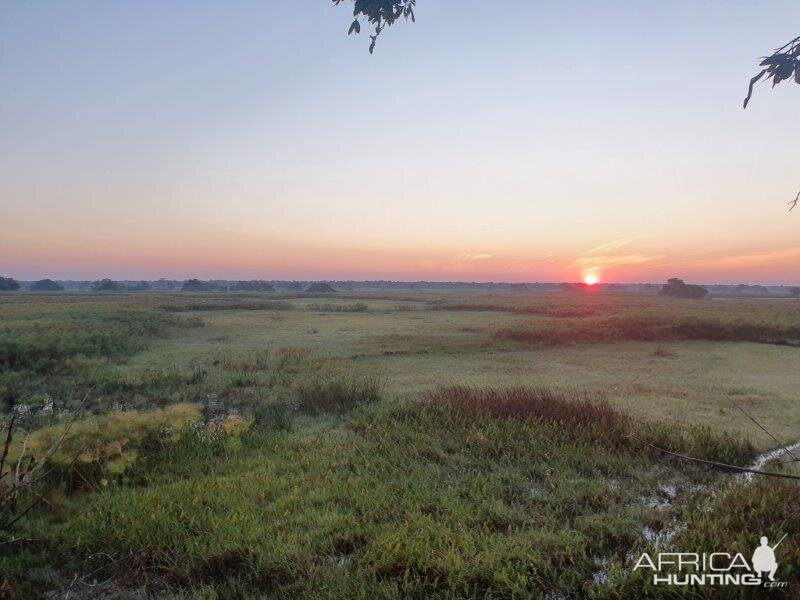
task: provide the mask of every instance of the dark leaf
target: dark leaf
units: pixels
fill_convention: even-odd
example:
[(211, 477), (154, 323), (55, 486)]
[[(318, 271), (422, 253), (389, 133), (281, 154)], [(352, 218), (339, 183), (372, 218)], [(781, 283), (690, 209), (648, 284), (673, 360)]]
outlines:
[(773, 87), (782, 81), (787, 79), (793, 75), (794, 71), (794, 61), (787, 57), (778, 64), (773, 77)]

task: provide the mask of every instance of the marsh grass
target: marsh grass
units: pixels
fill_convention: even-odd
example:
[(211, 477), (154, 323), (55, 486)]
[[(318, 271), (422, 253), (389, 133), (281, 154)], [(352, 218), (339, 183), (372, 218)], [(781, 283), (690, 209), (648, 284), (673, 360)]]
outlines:
[(208, 298), (197, 298), (189, 297), (175, 299), (159, 306), (165, 311), (174, 312), (210, 311), (231, 310), (280, 311), (295, 310), (295, 306), (287, 301), (275, 300), (242, 299), (235, 296), (231, 298), (212, 297)]
[[(68, 572), (86, 572), (125, 556), (124, 570), (108, 566), (108, 573), (123, 590), (148, 586), (194, 597), (352, 597), (354, 590), (363, 597), (541, 597), (549, 595), (614, 597), (643, 583), (628, 565), (630, 553), (648, 548), (639, 529), (665, 527), (667, 515), (643, 511), (640, 499), (666, 480), (687, 482), (687, 475), (669, 461), (625, 442), (624, 432), (637, 422), (594, 396), (570, 390), (442, 388), (410, 403), (377, 402), (376, 384), (345, 379), (310, 388), (318, 417), (290, 417), (287, 401), (263, 405), (250, 421), (214, 426), (192, 418), (189, 407), (95, 419), (77, 428), (85, 442), (96, 431), (109, 440), (124, 432), (132, 435), (122, 453), (134, 457), (114, 476), (98, 473), (94, 481), (109, 481), (45, 506), (19, 534), (50, 540), (33, 551), (0, 558), (14, 597), (27, 597), (73, 576), (40, 568), (53, 552), (68, 558), (56, 563)], [(714, 540), (719, 514), (695, 517), (703, 549)], [(604, 587), (593, 583), (596, 556), (607, 556), (613, 577)], [(664, 426), (659, 443), (675, 448), (687, 444)], [(736, 502), (743, 517), (758, 497), (743, 492)], [(731, 443), (710, 433), (698, 445)], [(763, 523), (741, 523), (743, 538)], [(689, 473), (689, 481), (707, 481), (706, 473)]]
[(350, 304), (318, 303), (314, 303), (307, 305), (306, 309), (311, 311), (329, 313), (357, 313), (366, 312), (370, 309), (367, 304), (360, 302)]
[[(740, 487), (723, 475), (684, 465), (629, 439), (630, 433), (668, 450), (735, 464), (747, 464), (756, 452), (748, 437), (671, 420), (665, 411), (640, 419), (618, 409), (614, 372), (592, 360), (588, 375), (606, 369), (601, 393), (554, 386), (505, 387), (502, 381), (519, 381), (519, 370), (499, 370), (530, 359), (533, 352), (481, 354), (479, 367), (492, 377), (477, 387), (446, 387), (396, 398), (374, 375), (387, 359), (420, 380), (416, 389), (432, 388), (462, 362), (451, 341), (416, 331), (420, 324), (454, 333), (477, 354), (493, 321), (480, 315), (418, 313), (391, 317), (376, 309), (366, 321), (379, 323), (369, 339), (375, 365), (328, 355), (355, 316), (319, 318), (304, 309), (283, 316), (295, 333), (323, 320), (330, 329), (321, 350), (265, 344), (275, 333), (273, 315), (231, 315), (246, 328), (265, 328), (265, 337), (242, 340), (246, 332), (216, 325), (231, 314), (206, 315), (213, 343), (200, 344), (200, 331), (174, 324), (178, 316), (152, 307), (165, 304), (218, 302), (213, 296), (136, 297), (165, 329), (134, 323), (119, 326), (135, 340), (114, 355), (69, 353), (43, 378), (58, 405), (63, 396), (87, 388), (98, 390), (97, 414), (84, 414), (56, 456), (41, 490), (47, 498), (13, 533), (27, 542), (0, 547), (0, 585), (9, 598), (35, 598), (70, 587), (76, 574), (102, 573), (122, 598), (138, 592), (186, 598), (396, 598), (567, 598), (670, 597), (664, 590), (648, 588), (632, 567), (630, 555), (650, 547), (641, 530), (666, 530), (680, 518), (687, 526), (675, 541), (677, 549), (752, 552), (752, 540), (763, 534), (800, 539), (797, 520), (789, 519), (797, 488), (773, 482)], [(578, 323), (651, 320), (659, 333), (665, 321), (684, 322), (688, 313), (703, 322), (741, 322), (788, 331), (797, 322), (795, 309), (774, 305), (663, 302), (659, 299), (571, 299), (561, 312), (536, 307), (528, 329), (548, 324), (569, 329)], [(87, 330), (114, 328), (124, 296), (88, 301), (65, 294), (63, 301), (43, 298), (41, 304), (2, 302), (7, 332), (26, 331), (17, 340), (35, 339), (36, 329), (72, 323), (76, 313), (98, 313)], [(680, 490), (670, 506), (657, 510), (643, 503), (665, 484)], [(29, 443), (36, 454), (58, 435), (59, 425), (32, 430)], [(790, 579), (800, 559), (795, 541), (785, 542), (781, 578)], [(633, 349), (653, 369), (672, 368), (689, 353), (683, 345), (676, 361), (654, 361), (644, 344)], [(534, 299), (463, 299), (458, 302), (529, 308)], [(536, 352), (536, 360), (558, 354), (559, 368), (576, 355), (570, 348)], [(146, 345), (163, 337), (166, 347), (124, 365)], [(593, 581), (599, 557), (607, 562), (608, 581), (601, 586)], [(112, 401), (123, 401), (143, 410), (108, 412)], [(400, 317), (413, 321), (414, 331), (392, 331)], [(188, 339), (178, 350), (170, 337), (174, 328)], [(18, 369), (2, 372), (5, 378), (33, 372)], [(758, 351), (791, 353), (793, 349), (758, 347)], [(427, 375), (412, 370), (423, 363), (431, 365)]]
[(64, 315), (57, 321), (43, 322), (35, 319), (10, 322), (0, 331), (0, 372), (27, 371), (40, 375), (50, 374), (65, 368), (68, 359), (80, 356), (89, 357), (117, 358), (130, 355), (145, 348), (148, 339), (167, 335), (170, 329), (187, 323), (156, 311), (145, 309)]
[(469, 420), (479, 416), (526, 421), (543, 421), (565, 427), (571, 432), (576, 427), (589, 428), (598, 440), (612, 447), (627, 448), (645, 452), (651, 452), (629, 436), (633, 434), (659, 447), (701, 458), (734, 464), (746, 464), (756, 456), (756, 448), (740, 434), (714, 431), (702, 425), (688, 425), (679, 428), (650, 420), (634, 419), (613, 406), (601, 395), (580, 390), (538, 387), (478, 388), (454, 386), (440, 388), (424, 395), (424, 400), (433, 405), (446, 407)]
[(254, 412), (253, 419), (249, 429), (256, 432), (267, 432), (292, 431), (293, 427), (292, 411), (290, 406), (285, 402), (270, 402), (260, 404)]
[(482, 312), (504, 312), (521, 315), (533, 315), (557, 318), (573, 318), (598, 317), (646, 307), (653, 303), (639, 298), (628, 298), (622, 299), (605, 296), (598, 297), (593, 295), (578, 296), (552, 295), (533, 296), (527, 295), (521, 297), (507, 296), (488, 299), (478, 301), (461, 299), (449, 300), (440, 299), (427, 301), (426, 307), (431, 310)]
[(470, 418), (480, 415), (488, 415), (496, 418), (526, 420), (544, 420), (568, 426), (572, 425), (596, 428), (599, 435), (606, 436), (618, 443), (623, 440), (630, 427), (628, 417), (613, 407), (604, 399), (579, 390), (562, 390), (541, 387), (537, 388), (526, 387), (492, 388), (475, 389), (461, 386), (440, 388), (424, 396), (429, 403), (448, 407)]
[[(618, 594), (641, 582), (630, 569), (628, 554), (648, 547), (638, 532), (642, 526), (663, 527), (666, 515), (643, 511), (639, 499), (671, 477), (684, 482), (686, 475), (634, 445), (612, 444), (601, 426), (624, 428), (632, 420), (588, 396), (539, 390), (471, 390), (456, 388), (426, 396), (416, 403), (370, 403), (345, 416), (302, 417), (293, 433), (271, 427), (275, 414), (265, 411), (266, 425), (234, 429), (217, 438), (217, 431), (195, 421), (158, 437), (153, 449), (141, 444), (139, 463), (148, 465), (145, 474), (60, 503), (54, 548), (78, 563), (99, 553), (128, 558), (118, 579), (135, 588), (147, 582), (185, 594), (256, 598), (260, 596), (332, 598), (352, 597), (354, 590), (364, 597), (543, 597), (551, 593), (577, 597)], [(18, 556), (5, 562), (18, 593), (37, 588), (36, 555)], [(596, 556), (607, 556), (615, 576), (604, 588), (592, 582)], [(49, 509), (28, 525), (30, 535), (48, 529)], [(704, 531), (720, 524), (711, 518), (697, 520)], [(748, 495), (740, 501), (743, 515), (754, 498)], [(20, 583), (18, 573), (27, 566), (30, 578)], [(741, 524), (750, 534), (754, 525)]]
[(345, 376), (340, 376), (333, 379), (316, 379), (300, 384), (297, 390), (298, 410), (310, 415), (327, 414), (340, 414), (350, 411), (359, 406), (374, 403), (380, 400), (385, 384), (381, 378), (374, 376), (363, 377)]
[(62, 409), (78, 409), (90, 390), (98, 390), (102, 393), (112, 393), (118, 389), (131, 393), (138, 389), (146, 393), (159, 379), (165, 383), (176, 374), (159, 371), (145, 376), (139, 381), (124, 381), (114, 376), (114, 368), (133, 355), (144, 350), (152, 340), (171, 336), (182, 330), (203, 325), (199, 320), (180, 318), (149, 308), (121, 309), (109, 304), (99, 306), (74, 304), (56, 305), (44, 304), (25, 307), (16, 314), (12, 312), (0, 332), (0, 387), (5, 395), (15, 398), (17, 403), (32, 404), (46, 402), (48, 397), (56, 397)]
[(719, 318), (691, 316), (625, 315), (598, 319), (569, 319), (551, 323), (521, 324), (516, 327), (499, 329), (492, 336), (497, 340), (554, 345), (624, 341), (675, 341), (704, 340), (722, 342), (744, 341), (770, 343), (800, 339), (800, 324), (794, 323), (778, 324), (739, 320), (727, 321)]

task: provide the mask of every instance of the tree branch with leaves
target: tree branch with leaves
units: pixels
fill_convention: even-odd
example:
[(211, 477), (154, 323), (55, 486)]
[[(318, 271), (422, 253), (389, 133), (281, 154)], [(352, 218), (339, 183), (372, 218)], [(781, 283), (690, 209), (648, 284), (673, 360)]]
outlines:
[[(371, 42), (369, 48), (370, 55), (374, 52), (378, 37), (385, 28), (392, 25), (400, 19), (415, 21), (414, 8), (417, 0), (352, 0), (354, 4), (353, 14), (354, 20), (349, 28), (348, 35), (361, 33), (361, 20), (363, 19), (373, 26), (374, 33), (370, 35)], [(347, 0), (332, 0), (336, 7)]]
[(800, 84), (800, 35), (777, 49), (770, 55), (762, 58), (759, 66), (764, 67), (761, 71), (751, 78), (747, 94), (742, 106), (746, 109), (752, 97), (755, 84), (763, 79), (768, 82), (771, 78), (773, 88), (783, 81), (793, 78), (796, 84)]
[[(763, 67), (761, 71), (751, 78), (748, 89), (748, 93), (743, 102), (743, 107), (746, 109), (752, 97), (755, 85), (762, 80), (767, 81), (771, 80), (773, 88), (784, 81), (792, 79), (800, 85), (800, 35), (789, 42), (774, 50), (772, 54), (762, 58), (759, 66)], [(790, 212), (800, 203), (800, 191), (795, 198), (788, 203)]]

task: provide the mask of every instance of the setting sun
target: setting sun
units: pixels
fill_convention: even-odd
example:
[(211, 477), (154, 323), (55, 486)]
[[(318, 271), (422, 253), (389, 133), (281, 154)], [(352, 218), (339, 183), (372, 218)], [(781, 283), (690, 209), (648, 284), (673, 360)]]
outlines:
[(584, 273), (583, 280), (586, 285), (596, 285), (599, 281), (599, 276), (595, 273)]

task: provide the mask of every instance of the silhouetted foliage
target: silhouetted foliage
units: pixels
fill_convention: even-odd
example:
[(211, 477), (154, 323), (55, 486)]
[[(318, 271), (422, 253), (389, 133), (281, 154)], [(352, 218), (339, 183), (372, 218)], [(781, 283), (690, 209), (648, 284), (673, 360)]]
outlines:
[(50, 279), (44, 279), (35, 282), (31, 285), (30, 290), (36, 292), (52, 292), (63, 291), (64, 288), (59, 284)]
[(20, 286), (18, 282), (12, 278), (0, 277), (0, 291), (14, 291), (18, 290)]
[[(369, 48), (370, 55), (374, 52), (377, 39), (385, 27), (393, 25), (400, 18), (415, 20), (414, 11), (416, 0), (352, 0), (354, 4), (354, 19), (348, 31), (348, 35), (361, 33), (361, 24), (360, 19), (364, 19), (374, 27), (374, 33), (370, 35), (371, 42)], [(346, 0), (332, 0), (333, 4), (337, 6)]]
[(124, 286), (118, 282), (112, 280), (107, 278), (98, 281), (94, 281), (91, 286), (92, 291), (122, 291), (124, 288)]
[[(763, 69), (750, 79), (747, 95), (742, 106), (746, 109), (752, 96), (755, 84), (763, 79), (767, 81), (771, 79), (773, 88), (783, 81), (793, 78), (796, 84), (800, 84), (800, 35), (794, 39), (773, 51), (771, 55), (762, 58), (760, 65)], [(789, 210), (794, 209), (800, 202), (800, 192), (798, 192), (794, 199), (789, 202)]]
[(790, 295), (795, 298), (800, 298), (800, 287), (791, 287), (789, 290)]
[(293, 281), (289, 283), (288, 284), (285, 289), (288, 291), (302, 291), (303, 289), (302, 284), (297, 281)]
[(214, 287), (211, 283), (199, 280), (194, 278), (185, 281), (182, 286), (182, 291), (201, 292), (214, 291)]
[(671, 278), (661, 289), (660, 294), (666, 296), (681, 298), (699, 299), (704, 298), (708, 295), (708, 291), (702, 286), (690, 284), (686, 284), (683, 280), (676, 278)]
[(268, 282), (261, 280), (252, 280), (248, 281), (241, 281), (235, 282), (229, 286), (229, 291), (253, 291), (257, 292), (270, 291), (274, 291), (274, 287)]
[(744, 108), (746, 108), (752, 96), (755, 84), (763, 79), (767, 81), (771, 79), (773, 87), (786, 80), (793, 78), (796, 84), (800, 84), (800, 36), (775, 50), (770, 56), (763, 57), (760, 66), (764, 68), (751, 79), (746, 97), (743, 103)]
[(336, 291), (330, 284), (323, 282), (314, 282), (307, 288), (306, 292), (313, 293), (332, 293)]
[(526, 293), (530, 291), (530, 288), (524, 283), (513, 283), (510, 287), (510, 291), (521, 293)]

